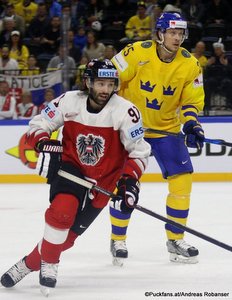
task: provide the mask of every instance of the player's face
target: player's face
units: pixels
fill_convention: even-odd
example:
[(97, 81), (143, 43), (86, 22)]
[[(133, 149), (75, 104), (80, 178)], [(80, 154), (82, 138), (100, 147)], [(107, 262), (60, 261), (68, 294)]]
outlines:
[(179, 48), (183, 40), (184, 30), (182, 29), (168, 29), (164, 35), (164, 44), (167, 49), (173, 52), (177, 51)]
[(5, 96), (8, 94), (9, 90), (9, 85), (5, 82), (1, 82), (0, 85), (0, 95)]
[(100, 108), (104, 107), (108, 101), (111, 95), (115, 89), (115, 80), (113, 79), (95, 79), (92, 86), (91, 97), (95, 104)]

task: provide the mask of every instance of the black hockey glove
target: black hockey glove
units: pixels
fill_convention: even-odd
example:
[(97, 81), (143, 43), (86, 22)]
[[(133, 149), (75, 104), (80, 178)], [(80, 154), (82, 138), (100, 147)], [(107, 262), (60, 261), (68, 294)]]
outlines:
[(51, 139), (47, 139), (38, 142), (35, 147), (35, 151), (37, 152), (50, 153), (61, 153), (63, 149), (60, 141), (59, 140)]
[(112, 207), (115, 209), (120, 211), (125, 214), (129, 214), (132, 213), (133, 209), (134, 209), (133, 206), (138, 203), (140, 185), (139, 181), (134, 178), (130, 177), (123, 177), (118, 181), (117, 186), (118, 189), (116, 197), (112, 198), (110, 205)]
[(185, 123), (183, 127), (183, 132), (186, 134), (185, 139), (185, 143), (187, 147), (200, 149), (203, 147), (204, 143), (205, 135), (204, 137), (204, 132), (200, 124), (201, 123), (195, 122), (197, 121), (190, 120)]
[(47, 183), (50, 184), (53, 180), (57, 173), (60, 168), (61, 162), (61, 158), (62, 146), (60, 141), (58, 140), (45, 140), (40, 142), (36, 145), (36, 150), (41, 153), (40, 154), (37, 163), (36, 168), (40, 176), (47, 178)]

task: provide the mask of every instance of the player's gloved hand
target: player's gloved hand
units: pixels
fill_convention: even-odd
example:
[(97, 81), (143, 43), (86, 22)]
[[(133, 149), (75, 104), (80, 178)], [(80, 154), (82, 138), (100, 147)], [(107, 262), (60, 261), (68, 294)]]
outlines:
[(132, 213), (133, 209), (134, 209), (133, 206), (138, 203), (140, 185), (139, 181), (134, 178), (130, 177), (125, 177), (123, 176), (117, 183), (117, 187), (118, 189), (116, 197), (112, 198), (111, 203), (110, 201), (110, 206), (117, 210), (121, 211), (122, 213), (127, 214)]
[(36, 144), (35, 149), (36, 152), (51, 153), (61, 153), (63, 149), (60, 141), (59, 140), (51, 139), (46, 139), (41, 141), (40, 141)]
[(190, 120), (185, 123), (183, 127), (183, 131), (185, 134), (185, 143), (187, 147), (200, 149), (203, 147), (204, 143), (205, 135), (204, 137), (204, 132), (200, 124), (200, 123), (197, 122), (193, 120)]
[(40, 176), (47, 178), (47, 183), (49, 184), (52, 182), (56, 175), (60, 167), (61, 163), (61, 158), (62, 146), (60, 141), (58, 140), (43, 140), (45, 141), (40, 141), (36, 146), (36, 151), (41, 153), (40, 154), (37, 162), (36, 169), (37, 171)]

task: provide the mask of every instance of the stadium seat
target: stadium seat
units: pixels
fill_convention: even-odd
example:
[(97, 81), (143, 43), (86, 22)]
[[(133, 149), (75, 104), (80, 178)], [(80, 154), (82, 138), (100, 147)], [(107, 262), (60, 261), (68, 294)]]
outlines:
[[(225, 50), (228, 51), (232, 51), (232, 36), (227, 36), (224, 40), (223, 42), (225, 46)], [(232, 32), (231, 33), (232, 35)]]
[(206, 25), (204, 28), (203, 32), (203, 36), (212, 37), (224, 38), (226, 34), (226, 28), (224, 24), (220, 24), (212, 23), (213, 24)]

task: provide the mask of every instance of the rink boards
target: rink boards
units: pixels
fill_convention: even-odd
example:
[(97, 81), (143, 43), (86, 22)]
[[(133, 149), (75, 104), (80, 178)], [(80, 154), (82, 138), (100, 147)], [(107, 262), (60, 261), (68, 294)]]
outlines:
[[(28, 129), (28, 120), (20, 120), (10, 121), (0, 121), (0, 183), (36, 183), (45, 182), (44, 178), (39, 177), (36, 173), (35, 167), (37, 159), (35, 152), (28, 148), (28, 147), (25, 143), (24, 136)], [(232, 181), (232, 148), (213, 144), (206, 144), (202, 150), (190, 149), (189, 150), (194, 168), (194, 181)], [(205, 137), (212, 139), (222, 139), (229, 142), (232, 142), (232, 117), (202, 117), (200, 120), (203, 126), (205, 133)], [(162, 181), (162, 177), (160, 174), (160, 170), (154, 158), (150, 156), (148, 168), (142, 178), (142, 181)], [(55, 138), (61, 133), (58, 133), (53, 137)]]

